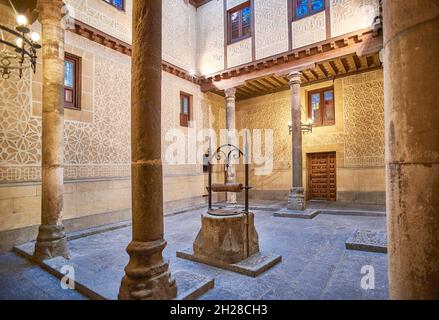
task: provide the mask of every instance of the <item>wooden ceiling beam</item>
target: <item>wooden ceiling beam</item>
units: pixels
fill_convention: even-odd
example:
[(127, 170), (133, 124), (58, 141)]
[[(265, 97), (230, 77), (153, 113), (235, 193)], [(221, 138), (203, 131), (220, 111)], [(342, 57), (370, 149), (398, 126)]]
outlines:
[(337, 76), (337, 72), (336, 69), (331, 62), (326, 62), (325, 65), (331, 74), (331, 76)]
[(358, 67), (355, 61), (354, 56), (355, 55), (350, 55), (352, 56), (348, 56), (346, 59), (349, 65), (349, 71), (351, 71), (351, 67), (353, 71), (357, 71), (358, 69)]
[(329, 77), (329, 73), (328, 73), (323, 65), (324, 64), (316, 64), (316, 69), (322, 73), (325, 77)]

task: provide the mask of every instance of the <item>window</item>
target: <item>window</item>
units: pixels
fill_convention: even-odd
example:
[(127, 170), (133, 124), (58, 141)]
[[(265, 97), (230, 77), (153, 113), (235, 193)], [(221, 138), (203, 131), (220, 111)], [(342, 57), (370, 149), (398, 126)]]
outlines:
[(67, 108), (80, 109), (80, 83), (81, 63), (81, 59), (71, 54), (65, 53), (64, 68), (64, 106)]
[(334, 95), (334, 91), (333, 87), (309, 92), (308, 97), (308, 109), (309, 117), (314, 120), (314, 126), (326, 126), (335, 125), (335, 110)]
[(324, 10), (325, 10), (325, 0), (292, 0), (293, 2), (293, 19), (296, 20), (309, 16), (313, 15)]
[(192, 96), (188, 94), (181, 92), (180, 95), (180, 125), (184, 127), (188, 127), (191, 115), (191, 112)]
[(103, 0), (106, 2), (120, 10), (124, 11), (125, 9), (125, 7), (124, 0)]
[(250, 2), (246, 2), (228, 11), (228, 40), (229, 44), (251, 37), (252, 33), (252, 29), (251, 20), (252, 19), (251, 8)]

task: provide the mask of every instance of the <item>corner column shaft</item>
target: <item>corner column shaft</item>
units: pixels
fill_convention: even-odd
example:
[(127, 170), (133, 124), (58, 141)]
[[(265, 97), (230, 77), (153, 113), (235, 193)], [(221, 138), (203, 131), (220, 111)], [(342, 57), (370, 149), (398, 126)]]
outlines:
[(385, 0), (383, 6), (385, 101), (385, 123), (387, 194), (389, 286), (391, 299), (439, 299), (439, 125), (438, 95), (439, 59), (439, 8), (438, 1), (426, 2), (421, 0), (401, 1)]
[(42, 29), (43, 82), (42, 142), (42, 199), (41, 222), (35, 247), (34, 258), (40, 261), (59, 256), (68, 257), (66, 238), (62, 221), (63, 203), (63, 185), (64, 137), (64, 112), (63, 97), (64, 75), (64, 30), (62, 24), (62, 14), (63, 0), (38, 0), (38, 7)]
[(127, 300), (163, 300), (176, 298), (177, 293), (176, 284), (169, 271), (168, 263), (163, 259), (162, 252), (166, 245), (164, 238), (163, 193), (163, 179), (161, 155), (161, 80), (162, 70), (161, 66), (162, 56), (162, 0), (157, 0), (133, 1), (133, 41), (132, 64), (132, 119), (131, 123), (132, 167), (132, 222), (133, 238), (127, 249), (130, 259), (125, 270), (126, 274), (122, 281), (118, 299)]

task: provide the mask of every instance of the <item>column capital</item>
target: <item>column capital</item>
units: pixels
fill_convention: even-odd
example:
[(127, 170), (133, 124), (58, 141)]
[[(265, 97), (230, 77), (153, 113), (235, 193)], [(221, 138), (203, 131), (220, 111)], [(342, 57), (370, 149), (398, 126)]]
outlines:
[(290, 86), (297, 84), (301, 85), (300, 84), (302, 83), (301, 78), (301, 72), (299, 72), (295, 71), (288, 74), (287, 77), (289, 81)]
[(50, 20), (59, 21), (61, 20), (63, 16), (62, 9), (63, 8), (65, 4), (64, 4), (63, 0), (38, 0), (37, 7), (37, 9), (39, 13), (39, 20), (42, 24), (46, 20)]
[(235, 98), (236, 92), (236, 88), (229, 88), (224, 90), (225, 94), (225, 96), (227, 99), (230, 98)]

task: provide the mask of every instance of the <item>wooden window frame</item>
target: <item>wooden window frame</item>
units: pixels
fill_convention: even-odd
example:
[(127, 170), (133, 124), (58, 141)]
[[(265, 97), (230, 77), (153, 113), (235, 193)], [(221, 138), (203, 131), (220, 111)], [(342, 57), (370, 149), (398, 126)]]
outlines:
[[(64, 107), (70, 109), (77, 110), (81, 110), (81, 89), (82, 83), (81, 85), (82, 69), (82, 59), (79, 57), (69, 53), (65, 52), (65, 61), (73, 62), (74, 66), (74, 79), (73, 98), (73, 102), (69, 103), (65, 101), (65, 96), (66, 86), (63, 87), (63, 99)], [(68, 90), (72, 90), (69, 87)]]
[(323, 0), (323, 8), (319, 10), (315, 11), (313, 11), (311, 10), (312, 6), (312, 0), (307, 0), (308, 2), (308, 14), (305, 15), (300, 17), (297, 17), (297, 0), (289, 0), (292, 4), (291, 3), (292, 13), (292, 21), (297, 21), (314, 15), (321, 12), (325, 11), (327, 8), (327, 1), (325, 0)]
[[(313, 126), (316, 127), (334, 126), (336, 124), (335, 113), (336, 106), (335, 99), (335, 95), (334, 86), (329, 86), (331, 87), (326, 87), (308, 92), (307, 94), (308, 112), (308, 118), (312, 118), (313, 114), (312, 105), (312, 95), (319, 93), (320, 95), (320, 111), (321, 123), (318, 123), (314, 122)], [(326, 108), (325, 104), (324, 93), (330, 91), (332, 91), (333, 95), (334, 113), (334, 120), (329, 121), (325, 120), (325, 114)]]
[[(181, 91), (180, 94), (180, 100), (179, 98), (180, 104), (180, 126), (183, 127), (189, 127), (189, 123), (191, 120), (192, 112), (193, 96), (190, 94)], [(183, 101), (184, 97), (188, 99), (188, 112), (186, 115), (183, 111)]]
[[(253, 35), (253, 7), (251, 1), (247, 1), (235, 7), (228, 10), (227, 11), (227, 40), (228, 45), (233, 44), (252, 37)], [(239, 32), (240, 36), (238, 38), (232, 39), (232, 30), (231, 15), (236, 12), (238, 11), (242, 11), (245, 7), (249, 7), (251, 11), (251, 20), (250, 27), (251, 31), (249, 35), (245, 35), (245, 36), (242, 35), (243, 31), (243, 25), (242, 14), (240, 15), (239, 28)]]
[(120, 11), (121, 11), (125, 12), (126, 10), (126, 2), (125, 0), (121, 0), (122, 2), (122, 6), (120, 7), (114, 4), (114, 0), (102, 0), (109, 5), (110, 5)]

